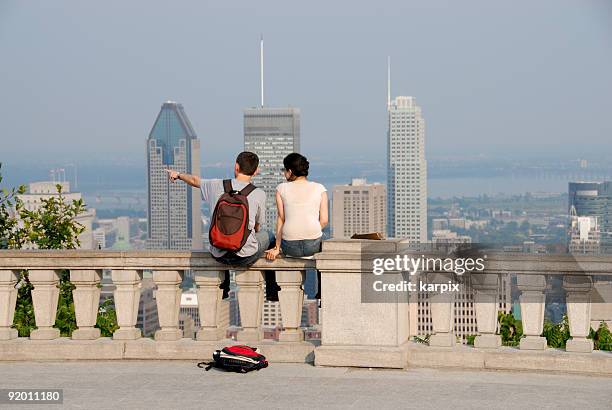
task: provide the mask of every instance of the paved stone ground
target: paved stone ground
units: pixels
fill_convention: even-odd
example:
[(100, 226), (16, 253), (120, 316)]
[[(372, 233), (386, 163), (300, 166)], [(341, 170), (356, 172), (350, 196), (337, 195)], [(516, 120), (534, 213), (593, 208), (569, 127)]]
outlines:
[[(226, 373), (214, 370), (207, 372), (197, 368), (194, 362), (169, 361), (145, 362), (136, 361), (52, 363), (12, 362), (0, 363), (0, 388), (64, 388), (64, 408), (83, 409), (126, 409), (269, 408), (405, 408), (436, 409), (451, 408), (557, 408), (612, 409), (612, 378), (564, 375), (476, 371), (460, 371), (423, 369), (395, 370), (378, 370), (335, 368), (316, 368), (308, 365), (288, 364), (275, 364), (264, 370), (244, 375)], [(58, 408), (61, 406), (25, 405), (0, 405), (4, 409), (28, 409)]]

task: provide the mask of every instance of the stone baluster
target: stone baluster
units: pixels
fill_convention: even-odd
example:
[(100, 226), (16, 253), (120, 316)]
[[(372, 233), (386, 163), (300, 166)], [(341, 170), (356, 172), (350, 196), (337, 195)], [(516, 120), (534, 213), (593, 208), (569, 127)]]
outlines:
[(10, 340), (18, 337), (18, 333), (16, 329), (11, 328), (13, 322), (18, 290), (15, 288), (18, 278), (18, 271), (10, 270), (0, 270), (0, 340)]
[(223, 313), (222, 304), (223, 304), (222, 297), (223, 291), (219, 287), (224, 278), (224, 271), (201, 271), (195, 270), (194, 276), (197, 286), (198, 306), (201, 326), (197, 334), (196, 339), (200, 341), (217, 341), (224, 338), (227, 329), (225, 325), (225, 321), (219, 316)]
[(279, 295), (279, 299), (283, 325), (283, 329), (279, 336), (279, 341), (288, 342), (301, 342), (304, 338), (304, 334), (300, 327), (301, 322), (304, 292), (302, 288), (305, 272), (303, 271), (277, 271), (276, 276), (277, 282), (281, 288)]
[(59, 275), (57, 270), (44, 270), (36, 269), (34, 270), (29, 270), (29, 280), (33, 286), (32, 297), (36, 324), (37, 328), (31, 332), (30, 338), (34, 340), (49, 340), (58, 338), (61, 335), (59, 329), (53, 328), (56, 318), (59, 295)]
[(72, 293), (74, 302), (76, 320), (78, 328), (72, 333), (71, 338), (77, 340), (92, 340), (100, 337), (100, 330), (94, 327), (96, 323), (100, 300), (100, 294), (101, 290), (99, 286), (101, 281), (102, 271), (90, 269), (75, 269), (70, 271), (70, 280), (76, 286)]
[(114, 300), (119, 328), (113, 333), (113, 339), (118, 340), (134, 340), (140, 338), (142, 334), (141, 330), (136, 327), (141, 291), (142, 270), (120, 270), (112, 269), (112, 276), (113, 283), (116, 287), (114, 294)]
[(238, 294), (238, 299), (242, 329), (237, 334), (237, 340), (247, 342), (256, 342), (262, 340), (262, 332), (260, 328), (264, 298), (263, 281), (263, 272), (258, 270), (249, 270), (245, 271), (236, 271), (236, 282), (239, 287)]
[(474, 299), (474, 303), (476, 314), (476, 321), (479, 335), (475, 337), (474, 346), (477, 348), (497, 348), (501, 346), (501, 337), (496, 334), (498, 310), (498, 299), (499, 277), (497, 274), (471, 274), (472, 287), (475, 292)]
[(545, 299), (546, 279), (544, 275), (535, 275), (519, 274), (517, 277), (517, 285), (521, 293), (519, 298), (522, 324), (524, 337), (520, 341), (520, 349), (529, 350), (544, 350), (547, 346), (547, 342), (545, 338), (541, 336), (543, 329), (545, 306)]
[(566, 347), (566, 351), (575, 352), (583, 352), (590, 353), (593, 349), (593, 341), (586, 338), (589, 334), (590, 328), (591, 309), (592, 279), (590, 276), (584, 276), (568, 275), (563, 277), (563, 286), (566, 292), (567, 311), (569, 323), (571, 339), (567, 341)]
[(155, 340), (164, 341), (172, 341), (181, 339), (183, 335), (178, 325), (181, 297), (180, 285), (182, 281), (181, 275), (182, 271), (174, 270), (157, 270), (153, 272), (153, 280), (157, 287), (156, 296), (156, 300), (158, 312), (159, 322), (161, 328), (155, 332)]
[[(429, 346), (448, 347), (455, 346), (457, 342), (454, 333), (454, 303), (456, 295), (455, 292), (447, 292), (443, 293), (437, 291), (430, 292), (428, 298), (432, 322), (433, 333), (430, 337), (429, 342)], [(446, 284), (450, 281), (455, 284), (453, 273), (443, 272), (427, 273), (428, 283), (435, 284)]]

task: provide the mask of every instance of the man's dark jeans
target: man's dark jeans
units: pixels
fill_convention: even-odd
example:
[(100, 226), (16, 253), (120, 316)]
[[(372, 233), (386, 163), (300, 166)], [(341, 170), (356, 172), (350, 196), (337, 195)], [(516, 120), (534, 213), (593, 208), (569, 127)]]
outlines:
[[(266, 230), (261, 230), (254, 234), (258, 242), (258, 249), (256, 253), (252, 255), (244, 257), (239, 256), (232, 252), (228, 252), (222, 256), (215, 259), (219, 262), (228, 265), (238, 267), (245, 267), (251, 265), (264, 255), (264, 252), (274, 246), (275, 238), (273, 234)], [(278, 301), (278, 292), (280, 289), (276, 281), (275, 271), (264, 271), (264, 276), (266, 284), (266, 298), (270, 301)], [(225, 273), (225, 278), (220, 287), (223, 291), (223, 298), (229, 297), (230, 282), (229, 269)]]

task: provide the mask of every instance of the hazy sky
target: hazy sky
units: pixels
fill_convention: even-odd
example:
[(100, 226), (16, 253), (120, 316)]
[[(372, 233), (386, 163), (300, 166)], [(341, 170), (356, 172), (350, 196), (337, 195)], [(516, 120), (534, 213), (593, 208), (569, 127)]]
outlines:
[(393, 95), (413, 95), (422, 107), (426, 123), (427, 152), (429, 156), (507, 152), (612, 153), (612, 2), (607, 0), (443, 1), (262, 1), (60, 1), (0, 1), (0, 161), (53, 156), (59, 159), (79, 158), (79, 162), (109, 158), (144, 161), (146, 139), (163, 101), (170, 99), (182, 102), (201, 140), (203, 161), (207, 164), (230, 160), (242, 147), (242, 109), (259, 102), (259, 35), (264, 33), (266, 49), (266, 103), (271, 106), (293, 105), (302, 110), (302, 151), (318, 158), (351, 157), (385, 158), (386, 56), (392, 55)]

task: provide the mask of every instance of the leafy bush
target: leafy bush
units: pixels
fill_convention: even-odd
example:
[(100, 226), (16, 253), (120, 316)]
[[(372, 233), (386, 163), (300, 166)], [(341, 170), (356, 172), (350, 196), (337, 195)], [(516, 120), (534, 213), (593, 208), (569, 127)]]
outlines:
[(474, 344), (475, 339), (477, 335), (466, 335), (466, 344), (469, 345), (473, 346)]
[(588, 338), (592, 339), (594, 344), (594, 349), (597, 350), (612, 351), (612, 333), (609, 329), (605, 322), (602, 321), (597, 331), (591, 328)]
[(564, 348), (566, 345), (566, 343), (570, 338), (569, 324), (567, 315), (564, 316), (561, 322), (555, 324), (548, 320), (544, 321), (543, 331), (542, 336), (546, 338), (548, 347), (557, 348)]
[(118, 327), (115, 308), (111, 299), (107, 299), (100, 305), (97, 318), (96, 327), (100, 329), (102, 337), (111, 337), (114, 331), (118, 329)]
[(430, 334), (428, 334), (423, 338), (422, 338), (418, 336), (414, 336), (413, 339), (415, 342), (423, 344), (429, 345)]
[(522, 325), (521, 321), (515, 319), (512, 313), (499, 312), (498, 315), (499, 331), (502, 341), (502, 345), (507, 346), (516, 346), (518, 345), (523, 334), (522, 329)]

